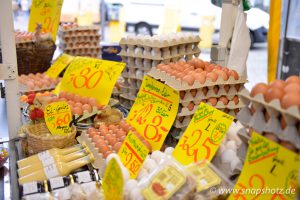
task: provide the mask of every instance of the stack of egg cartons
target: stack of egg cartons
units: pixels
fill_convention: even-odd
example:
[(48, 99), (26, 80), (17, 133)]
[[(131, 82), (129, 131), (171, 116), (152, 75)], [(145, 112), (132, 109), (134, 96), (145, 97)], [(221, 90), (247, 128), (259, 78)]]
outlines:
[(100, 27), (98, 26), (79, 26), (74, 23), (70, 23), (72, 24), (64, 24), (59, 27), (58, 38), (59, 36), (59, 48), (65, 53), (75, 56), (84, 56), (97, 58), (101, 58), (100, 37), (99, 31)]
[(236, 71), (207, 62), (205, 62), (197, 58), (187, 61), (180, 61), (176, 63), (160, 64), (156, 67), (152, 68), (148, 75), (163, 82), (167, 85), (179, 91), (180, 95), (179, 109), (173, 126), (172, 137), (176, 139), (175, 144), (187, 127), (194, 114), (197, 109), (198, 105), (202, 102), (209, 104), (224, 112), (234, 116), (244, 105), (239, 99), (239, 93), (244, 87), (244, 83), (246, 82), (246, 78), (238, 75)]
[(128, 65), (122, 74), (124, 79), (124, 83), (122, 89), (121, 88), (120, 103), (126, 108), (130, 109), (135, 99), (144, 76), (151, 68), (156, 66), (161, 63), (166, 63), (175, 62), (181, 59), (189, 60), (194, 57), (198, 57), (200, 53), (200, 49), (197, 47), (200, 41), (200, 37), (196, 35), (189, 33), (174, 33), (170, 34), (164, 35), (149, 37), (151, 36), (130, 36), (121, 39), (120, 44), (122, 50), (119, 55), (121, 56), (123, 61)]

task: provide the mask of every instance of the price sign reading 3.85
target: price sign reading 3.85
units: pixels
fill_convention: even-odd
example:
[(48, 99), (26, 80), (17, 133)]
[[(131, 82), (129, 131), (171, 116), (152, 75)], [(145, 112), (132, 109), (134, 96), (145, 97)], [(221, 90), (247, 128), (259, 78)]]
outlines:
[(254, 132), (253, 132), (251, 138), (242, 172), (234, 189), (235, 192), (230, 195), (229, 200), (247, 200), (251, 199), (264, 200), (287, 200), (296, 199), (296, 192), (298, 183), (299, 163), (299, 155), (260, 135)]
[(93, 97), (97, 99), (98, 103), (102, 105), (107, 105), (111, 96), (112, 91), (115, 84), (120, 74), (125, 67), (125, 63), (114, 62), (110, 61), (106, 61), (92, 58), (82, 57), (76, 57), (70, 64), (65, 73), (61, 82), (60, 91), (66, 91), (70, 92), (84, 96)]
[(132, 179), (136, 178), (141, 167), (145, 159), (149, 152), (149, 149), (140, 141), (136, 135), (131, 132), (129, 132), (124, 141), (118, 153), (120, 157), (121, 161), (124, 165), (129, 171), (130, 172), (130, 176)]
[(62, 71), (67, 67), (74, 58), (73, 56), (66, 54), (62, 54), (53, 64), (46, 72), (47, 75), (52, 78), (57, 78)]
[(67, 134), (71, 132), (71, 128), (69, 125), (71, 121), (72, 117), (71, 110), (69, 104), (66, 102), (61, 102), (63, 101), (59, 102), (56, 102), (49, 104), (45, 107), (44, 114), (44, 118), (47, 126), (52, 135), (57, 135), (55, 134), (63, 135)]
[(152, 147), (152, 150), (159, 150), (161, 147), (175, 119), (178, 110), (179, 98), (179, 93), (175, 90), (164, 84), (148, 76), (145, 76), (138, 94), (127, 118), (127, 122), (131, 124), (137, 131), (140, 134), (147, 140), (148, 140)]
[(185, 165), (187, 165), (193, 162), (197, 162), (200, 160), (210, 160), (212, 159), (234, 118), (231, 116), (213, 107), (203, 103), (200, 103), (188, 127), (182, 136), (174, 150), (173, 155), (178, 161)]

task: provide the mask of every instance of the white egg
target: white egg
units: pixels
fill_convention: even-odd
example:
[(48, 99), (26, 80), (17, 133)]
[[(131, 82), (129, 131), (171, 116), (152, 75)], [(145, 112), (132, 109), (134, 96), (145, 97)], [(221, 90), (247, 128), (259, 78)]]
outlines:
[(231, 149), (235, 151), (236, 153), (237, 149), (237, 146), (235, 141), (233, 140), (229, 140), (231, 141), (226, 142), (226, 147), (227, 149)]
[(157, 150), (157, 151), (152, 152), (151, 157), (151, 159), (155, 160), (156, 163), (159, 163), (162, 158), (165, 157), (165, 154), (160, 151)]
[(142, 70), (136, 70), (136, 78), (141, 79), (143, 79), (143, 76), (144, 74)]
[(149, 175), (148, 171), (144, 168), (141, 168), (137, 177), (137, 180), (141, 180), (144, 176), (145, 177)]
[(123, 176), (124, 182), (128, 181), (130, 178), (130, 174), (128, 170), (126, 170), (128, 169), (123, 166), (121, 166), (121, 168)]
[(221, 162), (224, 163), (229, 163), (233, 160), (231, 159), (236, 156), (236, 152), (231, 149), (226, 149), (226, 150), (222, 152), (221, 157)]
[(166, 152), (164, 153), (171, 156), (174, 150), (174, 148), (172, 147), (167, 147), (164, 152)]
[(236, 156), (237, 157), (234, 157), (230, 163), (230, 168), (232, 172), (237, 169), (240, 170), (242, 170), (243, 165), (240, 159)]
[(157, 167), (157, 165), (155, 161), (153, 159), (149, 158), (150, 159), (146, 159), (144, 162), (143, 167), (150, 172), (152, 169), (153, 171), (153, 168)]
[(222, 142), (217, 152), (217, 153), (220, 157), (221, 155), (226, 149), (225, 143), (224, 145)]
[(131, 190), (130, 193), (129, 198), (130, 196), (130, 200), (143, 200), (144, 199), (141, 193), (141, 190), (139, 188), (135, 188)]
[(138, 183), (137, 180), (133, 179), (129, 179), (126, 183), (125, 181), (125, 190), (129, 190), (129, 191), (134, 188), (137, 187)]

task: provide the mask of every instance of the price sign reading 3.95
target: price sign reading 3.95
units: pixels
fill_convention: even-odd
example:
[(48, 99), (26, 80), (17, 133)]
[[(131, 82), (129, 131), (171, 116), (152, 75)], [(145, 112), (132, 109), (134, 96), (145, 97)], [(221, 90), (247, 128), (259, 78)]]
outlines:
[(66, 91), (70, 92), (84, 96), (92, 97), (96, 98), (99, 104), (103, 105), (107, 105), (111, 96), (112, 91), (115, 84), (120, 74), (125, 67), (125, 63), (114, 62), (110, 61), (106, 61), (92, 58), (82, 57), (76, 57), (70, 64), (65, 73), (62, 80), (60, 88), (61, 91)]
[(124, 165), (129, 171), (130, 172), (130, 176), (132, 179), (136, 178), (141, 167), (145, 159), (149, 152), (149, 149), (140, 141), (136, 135), (131, 132), (129, 132), (124, 141), (118, 153), (120, 157), (121, 161)]
[(138, 94), (127, 118), (127, 122), (131, 124), (137, 131), (140, 134), (147, 140), (148, 140), (152, 147), (152, 150), (159, 150), (161, 147), (175, 119), (178, 110), (179, 98), (179, 93), (175, 90), (164, 84), (148, 76), (145, 76)]
[(45, 108), (44, 113), (44, 118), (47, 126), (52, 135), (57, 135), (55, 134), (63, 135), (67, 134), (71, 132), (71, 128), (69, 125), (72, 118), (71, 110), (69, 104), (66, 102), (61, 102), (56, 102), (48, 104)]
[(233, 117), (213, 107), (203, 103), (200, 103), (188, 127), (182, 136), (174, 150), (173, 155), (178, 161), (185, 165), (187, 165), (193, 162), (197, 162), (204, 159), (210, 161), (213, 157), (233, 120)]

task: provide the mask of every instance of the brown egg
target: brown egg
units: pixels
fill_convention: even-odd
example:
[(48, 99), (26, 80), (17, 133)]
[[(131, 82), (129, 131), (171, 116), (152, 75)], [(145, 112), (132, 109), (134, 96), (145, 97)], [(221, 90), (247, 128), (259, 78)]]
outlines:
[(126, 136), (123, 136), (119, 138), (119, 141), (122, 142), (125, 140)]
[(157, 67), (155, 68), (162, 69), (163, 65), (164, 66), (166, 65), (163, 63), (159, 64), (156, 66)]
[(76, 102), (80, 102), (81, 98), (78, 94), (75, 94), (73, 100)]
[(240, 110), (241, 109), (237, 108), (233, 110), (236, 115)]
[(284, 88), (286, 83), (282, 80), (276, 80), (272, 81), (269, 85), (269, 87), (273, 87), (283, 89)]
[(236, 91), (239, 91), (241, 86), (241, 84), (235, 84)]
[(227, 73), (229, 70), (227, 67), (223, 67), (222, 70)]
[(92, 139), (95, 144), (95, 141), (100, 140), (98, 139), (102, 139), (101, 138), (99, 134), (95, 134), (92, 138)]
[(258, 94), (263, 94), (264, 97), (268, 89), (268, 85), (264, 83), (259, 83), (255, 85), (252, 89), (250, 95), (252, 97), (254, 97)]
[(189, 111), (192, 111), (194, 109), (194, 105), (196, 105), (192, 102), (190, 102), (187, 107)]
[(223, 102), (224, 105), (227, 105), (228, 103), (229, 102), (227, 97), (225, 96), (221, 96), (221, 98), (220, 96), (218, 100), (222, 102)]
[(213, 106), (215, 106), (217, 103), (217, 98), (213, 97), (212, 97), (208, 99), (208, 103), (209, 103)]
[(198, 72), (199, 73), (203, 72), (203, 69), (202, 68), (198, 68), (193, 72)]
[(230, 89), (230, 85), (224, 85), (224, 89), (228, 94), (228, 92)]
[(67, 99), (65, 98), (59, 98), (59, 101), (63, 101), (67, 102)]
[(65, 98), (69, 100), (73, 100), (74, 94), (73, 93), (67, 92)]
[(194, 77), (190, 75), (185, 75), (187, 76), (184, 76), (182, 80), (189, 84), (190, 86), (194, 84), (195, 78)]
[(205, 67), (205, 71), (210, 72), (214, 69), (214, 67), (210, 65), (206, 66)]
[(202, 90), (202, 91), (204, 95), (207, 95), (208, 91), (208, 88), (207, 87), (203, 87)]
[(197, 94), (197, 89), (193, 89), (191, 90), (190, 91), (190, 92), (194, 98)]
[(237, 80), (239, 79), (239, 77), (238, 73), (234, 70), (229, 70), (227, 74), (228, 74), (228, 77), (233, 76), (234, 79)]
[(109, 134), (109, 130), (107, 129), (102, 128), (100, 129), (99, 129), (101, 136), (105, 136), (104, 137), (108, 134)]
[(89, 133), (89, 137), (92, 138), (99, 134), (97, 131), (92, 131)]
[(214, 82), (217, 80), (218, 76), (219, 75), (214, 72), (211, 72), (206, 75), (206, 79), (210, 79), (213, 83)]
[(299, 110), (300, 108), (300, 94), (295, 94), (289, 93), (284, 95), (281, 101), (281, 105), (284, 109), (288, 109), (289, 107), (296, 106), (297, 106)]
[(264, 134), (264, 138), (265, 137), (274, 142), (279, 143), (280, 140), (279, 139), (275, 134), (267, 132), (265, 132)]
[(109, 152), (109, 148), (107, 144), (105, 144), (103, 145), (97, 146), (97, 147), (102, 154), (105, 154), (108, 150)]
[(225, 81), (227, 81), (229, 77), (228, 77), (227, 73), (222, 70), (216, 70), (215, 73), (216, 73)]
[(218, 94), (219, 88), (218, 84), (217, 86), (216, 84), (213, 88), (214, 93), (217, 94)]
[(116, 142), (114, 146), (113, 145), (113, 150), (117, 152), (118, 152), (122, 145), (122, 143), (120, 142)]
[(118, 131), (116, 136), (118, 137), (116, 138), (121, 138), (122, 136), (126, 136), (126, 132), (122, 130), (120, 130)]
[(204, 99), (202, 100), (201, 101), (201, 102), (206, 103), (208, 102), (206, 101), (208, 100)]
[(75, 102), (73, 101), (67, 101), (67, 103), (71, 106), (75, 106)]
[(87, 133), (89, 134), (94, 131), (95, 131), (97, 130), (93, 127), (89, 127), (91, 128), (88, 128)]
[(97, 100), (94, 98), (89, 98), (88, 102), (92, 107), (96, 106), (95, 107), (97, 106)]
[(270, 102), (275, 99), (281, 100), (284, 95), (284, 91), (280, 88), (272, 87), (270, 87), (265, 94), (265, 100), (266, 102)]
[(180, 98), (183, 99), (184, 99), (186, 92), (184, 91), (180, 91), (179, 94), (180, 94)]
[(102, 138), (100, 137), (96, 139), (95, 138), (94, 142), (96, 145), (97, 146), (102, 146), (106, 144), (105, 140)]
[(117, 138), (116, 137), (112, 137), (107, 140), (111, 146), (114, 146), (116, 142), (118, 142)]
[(74, 107), (73, 112), (73, 114), (82, 115), (83, 113), (83, 111), (81, 107), (76, 107), (78, 106)]
[(82, 107), (83, 111), (86, 111), (90, 113), (92, 112), (92, 108), (91, 105), (87, 104), (84, 104)]
[(296, 93), (300, 94), (300, 84), (296, 83), (290, 83), (287, 85), (286, 86), (284, 89), (284, 92), (287, 93)]
[(286, 84), (295, 83), (300, 84), (300, 80), (299, 76), (294, 75), (289, 77), (285, 80)]
[(280, 144), (281, 145), (286, 148), (292, 151), (297, 152), (297, 150), (295, 146), (295, 145), (290, 142), (286, 141), (281, 141)]
[(197, 80), (200, 84), (204, 84), (206, 80), (206, 76), (204, 74), (200, 73), (194, 73), (194, 77), (196, 81)]
[(236, 106), (239, 102), (239, 97), (236, 95), (235, 95), (232, 100)]
[(80, 102), (76, 102), (75, 105), (77, 107), (82, 107), (82, 104)]

